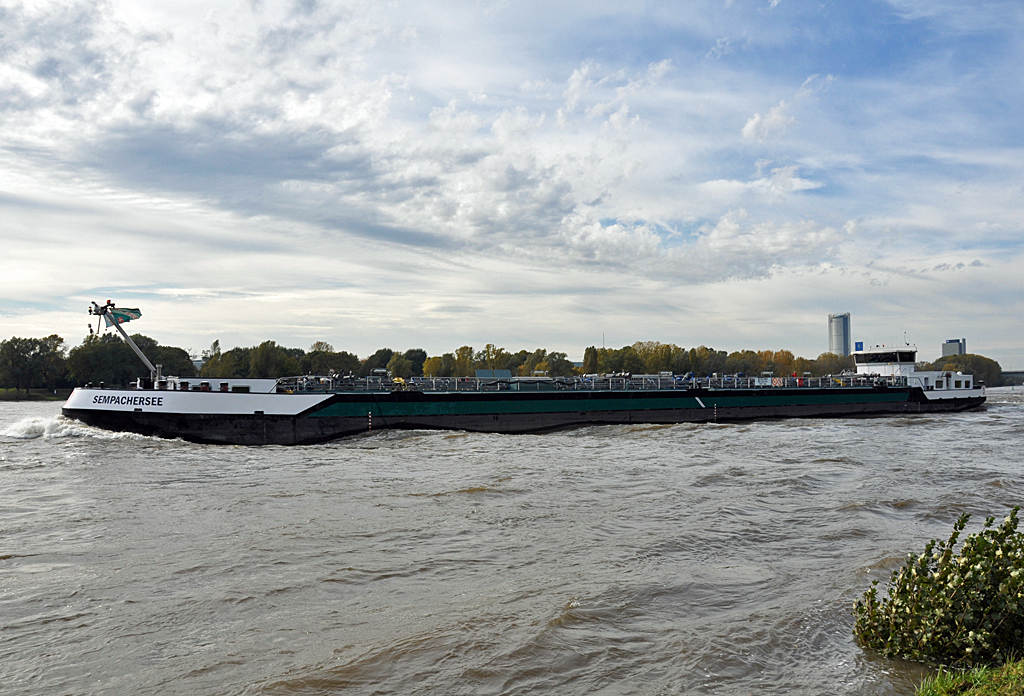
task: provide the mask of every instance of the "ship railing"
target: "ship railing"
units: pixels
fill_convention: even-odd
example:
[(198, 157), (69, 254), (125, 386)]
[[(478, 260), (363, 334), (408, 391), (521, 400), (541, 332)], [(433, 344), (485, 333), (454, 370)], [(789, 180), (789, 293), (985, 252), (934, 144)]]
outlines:
[(291, 393), (312, 393), (362, 391), (388, 392), (401, 391), (444, 392), (468, 392), (598, 390), (620, 391), (631, 390), (753, 389), (804, 388), (824, 389), (844, 387), (907, 386), (906, 376), (849, 374), (814, 377), (751, 377), (743, 375), (715, 375), (704, 377), (674, 375), (664, 373), (657, 375), (590, 375), (569, 377), (493, 379), (470, 377), (417, 377), (401, 380), (376, 375), (367, 377), (306, 375), (279, 379), (276, 391)]

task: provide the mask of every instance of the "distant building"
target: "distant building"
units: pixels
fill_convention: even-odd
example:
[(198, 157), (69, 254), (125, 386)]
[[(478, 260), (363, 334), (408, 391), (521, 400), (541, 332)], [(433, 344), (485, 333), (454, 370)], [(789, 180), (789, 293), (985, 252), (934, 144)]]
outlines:
[(829, 352), (845, 357), (851, 355), (851, 329), (850, 325), (851, 317), (850, 313), (842, 314), (829, 314), (828, 319), (829, 345)]
[(942, 344), (942, 357), (953, 355), (965, 354), (967, 353), (965, 337), (960, 339), (949, 339)]

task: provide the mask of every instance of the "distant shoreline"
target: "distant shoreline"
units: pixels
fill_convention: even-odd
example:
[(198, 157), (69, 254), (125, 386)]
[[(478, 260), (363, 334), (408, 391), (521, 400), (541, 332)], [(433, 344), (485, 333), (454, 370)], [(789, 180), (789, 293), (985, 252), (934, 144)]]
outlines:
[(42, 389), (24, 390), (6, 389), (0, 388), (0, 401), (66, 401), (72, 390), (71, 388), (51, 389)]

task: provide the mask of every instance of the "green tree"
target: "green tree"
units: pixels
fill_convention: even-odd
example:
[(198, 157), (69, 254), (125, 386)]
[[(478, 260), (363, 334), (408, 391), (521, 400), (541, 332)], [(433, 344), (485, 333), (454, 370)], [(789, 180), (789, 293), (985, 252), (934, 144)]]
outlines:
[(566, 377), (574, 374), (575, 368), (572, 362), (567, 359), (567, 354), (562, 352), (553, 352), (547, 354), (546, 359), (547, 369), (549, 376), (556, 377)]
[(215, 356), (208, 358), (200, 370), (200, 376), (208, 378), (231, 378), (238, 377), (238, 369), (234, 355), (230, 352), (226, 353), (219, 353)]
[(633, 347), (631, 346), (623, 348), (622, 361), (622, 371), (632, 374), (641, 374), (646, 373), (646, 363)]
[(265, 341), (252, 350), (248, 376), (254, 378), (278, 378), (289, 375), (294, 375), (299, 373), (298, 361), (273, 341)]
[[(68, 372), (73, 381), (80, 384), (88, 382), (103, 383), (112, 386), (125, 386), (139, 377), (148, 377), (148, 370), (131, 348), (117, 334), (89, 335), (81, 345), (69, 351), (67, 362)], [(180, 348), (159, 345), (154, 339), (140, 334), (133, 334), (132, 340), (153, 364), (161, 364), (165, 375), (195, 376), (195, 368), (187, 352)]]
[(363, 376), (369, 376), (374, 369), (385, 369), (394, 354), (393, 350), (386, 348), (381, 348), (363, 361), (360, 366), (359, 374)]
[(226, 360), (229, 356), (234, 363), (234, 374), (224, 376), (238, 378), (244, 378), (249, 377), (249, 367), (251, 363), (251, 358), (254, 348), (248, 347), (235, 347), (225, 353)]
[(39, 354), (39, 369), (37, 385), (43, 388), (51, 389), (65, 380), (67, 370), (66, 361), (67, 349), (63, 338), (55, 334), (40, 339)]
[(697, 376), (704, 377), (714, 373), (724, 374), (726, 371), (725, 367), (728, 356), (725, 351), (717, 351), (702, 345), (689, 351), (689, 358), (691, 369)]
[(69, 351), (67, 362), (68, 370), (73, 381), (79, 384), (101, 382), (108, 386), (125, 386), (138, 377), (146, 369), (128, 345), (116, 334), (109, 333), (101, 335), (95, 334), (86, 337), (82, 344)]
[(424, 374), (423, 370), (423, 366), (427, 358), (427, 354), (425, 350), (417, 348), (407, 350), (404, 354), (404, 357), (411, 362), (412, 376), (421, 376)]
[(134, 334), (130, 337), (136, 345), (154, 365), (158, 364), (162, 365), (162, 374), (188, 377), (196, 375), (195, 366), (187, 351), (181, 348), (161, 345), (151, 338), (140, 334)]
[(689, 352), (684, 349), (680, 348), (678, 353), (674, 353), (672, 362), (671, 369), (676, 375), (685, 375), (692, 371), (692, 369), (689, 358)]
[(738, 374), (755, 375), (759, 374), (762, 369), (761, 361), (757, 353), (751, 350), (744, 350), (742, 351), (736, 351), (728, 355), (725, 365), (725, 372), (729, 374)]
[(18, 393), (21, 389), (42, 388), (51, 388), (63, 377), (65, 370), (65, 352), (63, 339), (55, 334), (42, 339), (13, 337), (0, 343), (0, 385), (9, 388), (13, 387)]
[(582, 368), (582, 374), (593, 374), (598, 372), (598, 362), (599, 356), (596, 347), (592, 346), (585, 349)]
[(514, 375), (522, 374), (522, 369), (525, 362), (530, 357), (530, 352), (525, 350), (520, 350), (515, 353), (510, 355), (506, 363), (503, 368), (508, 370)]
[(406, 379), (412, 376), (413, 372), (413, 366), (411, 361), (402, 354), (398, 353), (394, 353), (389, 361), (387, 365), (387, 370), (392, 377), (396, 377)]
[(598, 372), (606, 374), (609, 374), (622, 372), (623, 354), (624, 349), (610, 349), (602, 348), (598, 353)]
[(299, 360), (300, 371), (304, 374), (328, 375), (332, 372), (336, 374), (353, 374), (360, 371), (360, 362), (356, 356), (345, 351), (334, 352), (333, 346), (325, 342), (319, 341), (310, 346), (310, 351), (304, 354)]
[(236, 366), (234, 356), (229, 353), (222, 353), (220, 347), (219, 340), (215, 340), (208, 351), (203, 351), (202, 355), (204, 362), (200, 370), (199, 376), (209, 378), (231, 378), (235, 376)]

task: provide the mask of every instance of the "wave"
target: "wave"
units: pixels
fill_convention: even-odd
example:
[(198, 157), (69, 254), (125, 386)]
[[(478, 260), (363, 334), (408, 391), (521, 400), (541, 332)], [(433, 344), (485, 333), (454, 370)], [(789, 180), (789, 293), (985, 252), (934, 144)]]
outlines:
[(101, 439), (142, 439), (146, 437), (135, 433), (107, 431), (85, 425), (77, 421), (59, 415), (52, 417), (29, 417), (12, 424), (0, 431), (0, 437), (21, 440), (70, 438), (87, 437)]

